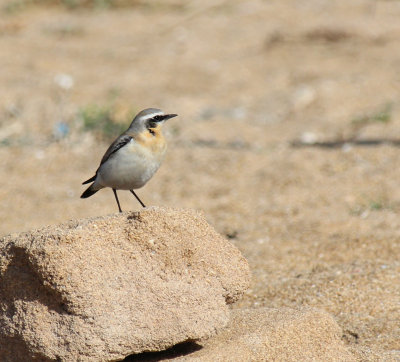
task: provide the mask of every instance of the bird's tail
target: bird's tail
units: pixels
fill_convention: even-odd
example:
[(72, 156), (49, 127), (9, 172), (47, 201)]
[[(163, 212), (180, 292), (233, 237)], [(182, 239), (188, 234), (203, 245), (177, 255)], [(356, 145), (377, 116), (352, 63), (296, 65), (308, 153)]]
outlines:
[(89, 183), (95, 181), (97, 175), (97, 171), (96, 174), (94, 176), (87, 180), (82, 183), (84, 185)]
[(82, 194), (80, 197), (83, 198), (87, 198), (91, 196), (96, 193), (96, 192), (100, 190), (99, 189), (95, 189), (94, 187), (94, 183), (92, 183)]

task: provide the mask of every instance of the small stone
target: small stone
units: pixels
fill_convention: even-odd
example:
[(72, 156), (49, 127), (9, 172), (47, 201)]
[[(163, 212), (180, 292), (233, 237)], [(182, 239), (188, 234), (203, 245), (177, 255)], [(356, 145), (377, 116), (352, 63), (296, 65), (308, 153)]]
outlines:
[(64, 73), (60, 73), (56, 75), (55, 74), (54, 80), (55, 84), (59, 86), (61, 88), (65, 90), (67, 90), (71, 89), (74, 85), (74, 80), (72, 76), (68, 74)]
[(318, 138), (317, 134), (316, 134), (312, 132), (303, 132), (300, 138), (301, 143), (305, 144), (310, 145), (314, 144), (318, 142)]

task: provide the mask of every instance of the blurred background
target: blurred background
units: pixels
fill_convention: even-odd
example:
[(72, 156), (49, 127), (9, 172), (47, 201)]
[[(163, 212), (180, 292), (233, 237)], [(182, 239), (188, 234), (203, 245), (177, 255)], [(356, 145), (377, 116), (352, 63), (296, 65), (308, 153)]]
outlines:
[[(84, 217), (93, 217), (117, 212), (117, 207), (111, 190), (103, 190), (89, 199), (81, 200), (82, 182), (93, 175), (109, 143), (127, 127), (135, 114), (143, 108), (156, 107), (180, 115), (164, 126), (169, 147), (164, 164), (150, 182), (137, 192), (146, 205), (201, 208), (212, 225), (240, 248), (249, 261), (254, 274), (253, 286), (239, 306), (314, 306), (331, 312), (343, 329), (343, 339), (361, 360), (400, 360), (400, 283), (398, 277), (400, 271), (399, 106), (400, 80), (400, 1), (392, 0), (241, 0), (219, 1), (147, 0), (0, 0), (0, 229), (1, 235)], [(122, 210), (139, 210), (140, 206), (129, 192), (119, 192)]]

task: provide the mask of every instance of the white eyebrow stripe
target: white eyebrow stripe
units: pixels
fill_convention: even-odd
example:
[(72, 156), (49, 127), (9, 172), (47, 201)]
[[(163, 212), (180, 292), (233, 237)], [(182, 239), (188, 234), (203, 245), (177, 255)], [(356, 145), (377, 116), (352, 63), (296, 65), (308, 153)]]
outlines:
[(143, 120), (147, 120), (152, 118), (158, 115), (164, 115), (164, 113), (162, 112), (156, 112), (152, 113), (143, 117)]

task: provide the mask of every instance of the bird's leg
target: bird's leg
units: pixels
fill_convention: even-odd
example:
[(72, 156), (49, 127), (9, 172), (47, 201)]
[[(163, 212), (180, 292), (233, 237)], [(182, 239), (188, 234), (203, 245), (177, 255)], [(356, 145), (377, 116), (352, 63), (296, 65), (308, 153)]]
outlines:
[(136, 198), (142, 206), (144, 209), (146, 206), (144, 204), (136, 194), (133, 190), (130, 190), (130, 191)]
[(120, 206), (119, 200), (117, 194), (116, 189), (112, 188), (114, 189), (112, 189), (117, 203), (118, 204), (119, 212), (122, 213), (122, 210)]

